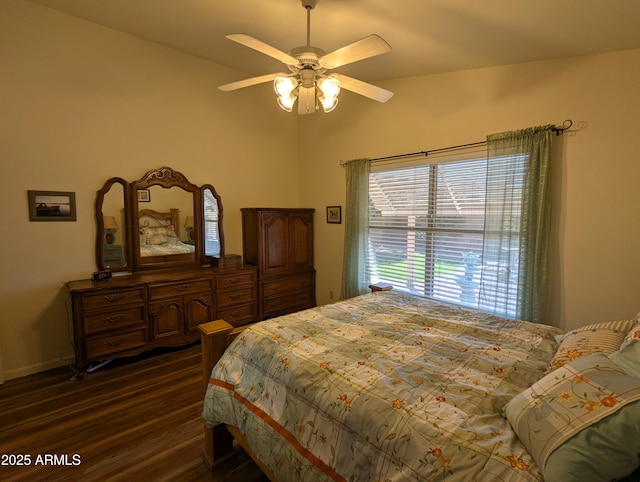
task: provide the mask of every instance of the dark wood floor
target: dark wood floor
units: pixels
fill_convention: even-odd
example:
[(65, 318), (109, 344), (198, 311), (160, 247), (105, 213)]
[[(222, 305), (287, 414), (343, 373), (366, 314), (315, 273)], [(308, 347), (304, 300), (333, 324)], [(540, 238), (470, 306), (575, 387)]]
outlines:
[[(0, 480), (51, 481), (143, 480), (148, 481), (268, 481), (242, 449), (212, 473), (208, 471), (201, 458), (203, 444), (202, 397), (200, 346), (196, 345), (179, 350), (171, 350), (122, 362), (116, 361), (88, 375), (81, 381), (72, 381), (73, 372), (68, 368), (61, 368), (6, 382), (0, 388)], [(5, 465), (19, 461), (19, 456), (30, 456), (30, 465), (18, 467)]]

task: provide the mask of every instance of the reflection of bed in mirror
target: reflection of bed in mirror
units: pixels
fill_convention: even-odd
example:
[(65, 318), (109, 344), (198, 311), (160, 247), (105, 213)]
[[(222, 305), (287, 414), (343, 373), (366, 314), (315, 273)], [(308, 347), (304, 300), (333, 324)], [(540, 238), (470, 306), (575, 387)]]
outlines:
[(182, 241), (179, 236), (179, 209), (173, 208), (168, 212), (160, 212), (149, 209), (139, 210), (140, 256), (144, 257), (194, 253), (195, 251), (195, 246)]

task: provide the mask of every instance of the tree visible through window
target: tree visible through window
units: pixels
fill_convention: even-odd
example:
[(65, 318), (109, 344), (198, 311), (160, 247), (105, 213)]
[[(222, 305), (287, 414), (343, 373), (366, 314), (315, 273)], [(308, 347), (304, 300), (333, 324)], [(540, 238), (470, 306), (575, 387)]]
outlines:
[[(495, 297), (506, 297), (509, 301), (504, 316), (514, 317), (518, 269), (520, 209), (513, 210), (505, 220), (506, 231), (514, 234), (503, 248), (509, 251), (505, 256), (490, 260), (483, 253), (483, 245), (493, 237), (506, 235), (504, 230), (499, 233), (485, 232), (485, 212), (491, 208), (492, 198), (487, 192), (487, 158), (405, 167), (380, 166), (372, 169), (369, 175), (369, 217), (368, 262), (372, 282), (387, 282), (394, 285), (394, 289), (481, 309), (488, 309), (494, 306)], [(503, 181), (510, 183), (511, 205), (520, 206), (525, 163), (521, 160), (511, 164)]]

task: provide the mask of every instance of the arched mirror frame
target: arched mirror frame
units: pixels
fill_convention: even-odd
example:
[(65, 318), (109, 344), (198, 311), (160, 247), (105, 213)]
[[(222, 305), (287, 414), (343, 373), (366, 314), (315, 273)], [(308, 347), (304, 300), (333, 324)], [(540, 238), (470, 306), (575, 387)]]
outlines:
[[(118, 176), (107, 180), (103, 186), (97, 193), (95, 205), (95, 214), (97, 231), (96, 234), (96, 261), (98, 270), (123, 271), (130, 271), (133, 267), (133, 261), (131, 245), (131, 217), (130, 186), (128, 182)], [(113, 186), (119, 183), (122, 187), (122, 204), (124, 224), (119, 235), (123, 238), (122, 247), (122, 261), (121, 266), (115, 266), (108, 264), (105, 258), (105, 226), (103, 209), (106, 195), (110, 194)]]
[[(217, 258), (224, 254), (223, 209), (221, 199), (212, 185), (208, 184), (199, 187), (189, 181), (183, 174), (168, 167), (164, 167), (148, 171), (141, 179), (130, 183), (119, 177), (109, 178), (97, 193), (95, 208), (95, 213), (97, 230), (96, 235), (96, 262), (99, 270), (120, 271), (131, 271), (180, 267), (198, 266), (209, 263), (217, 266)], [(180, 187), (192, 195), (193, 201), (195, 254), (187, 259), (180, 255), (169, 255), (163, 260), (145, 261), (140, 255), (139, 225), (138, 221), (139, 217), (138, 189), (147, 189), (151, 186), (160, 186), (165, 188)], [(119, 234), (124, 236), (124, 266), (116, 267), (107, 265), (104, 260), (105, 232), (104, 216), (102, 211), (105, 198), (115, 184), (121, 185), (123, 190), (123, 201), (125, 225)], [(210, 190), (218, 204), (218, 235), (220, 246), (220, 255), (211, 257), (205, 255), (204, 202), (205, 190)]]
[[(142, 178), (131, 185), (132, 215), (132, 225), (136, 231), (132, 243), (136, 269), (152, 269), (185, 266), (198, 266), (203, 264), (202, 219), (202, 206), (200, 188), (189, 181), (183, 174), (168, 167), (161, 167), (147, 172)], [(194, 229), (197, 234), (194, 238), (195, 248), (194, 253), (144, 257), (140, 255), (140, 237), (138, 233), (138, 221), (140, 217), (140, 211), (138, 197), (138, 190), (147, 190), (153, 186), (159, 186), (166, 189), (179, 188), (192, 194), (193, 207), (192, 212), (187, 214), (194, 217)], [(179, 226), (173, 226), (177, 230)], [(184, 218), (180, 221), (184, 223)]]

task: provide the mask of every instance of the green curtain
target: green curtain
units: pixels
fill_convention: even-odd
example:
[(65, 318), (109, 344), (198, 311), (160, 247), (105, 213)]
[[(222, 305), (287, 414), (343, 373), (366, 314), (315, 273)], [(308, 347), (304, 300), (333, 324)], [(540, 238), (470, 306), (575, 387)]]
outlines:
[(358, 159), (349, 161), (345, 164), (346, 176), (346, 195), (344, 249), (341, 290), (340, 298), (344, 299), (367, 293), (369, 282), (367, 257), (368, 229), (369, 176), (370, 168), (370, 159)]
[[(512, 266), (513, 250), (517, 248), (517, 269), (513, 266), (513, 277), (507, 276), (507, 283), (517, 283), (515, 301), (507, 296), (496, 296), (495, 313), (506, 312), (506, 307), (498, 304), (515, 303), (517, 319), (539, 322), (543, 320), (547, 294), (548, 261), (551, 206), (550, 186), (551, 150), (554, 125), (548, 125), (489, 135), (487, 139), (488, 161), (487, 201), (485, 213), (485, 231), (492, 234), (485, 235), (483, 259), (491, 259), (497, 266)], [(525, 163), (521, 171), (512, 166)], [(520, 205), (513, 205), (514, 198)], [(518, 195), (513, 196), (514, 189)]]

